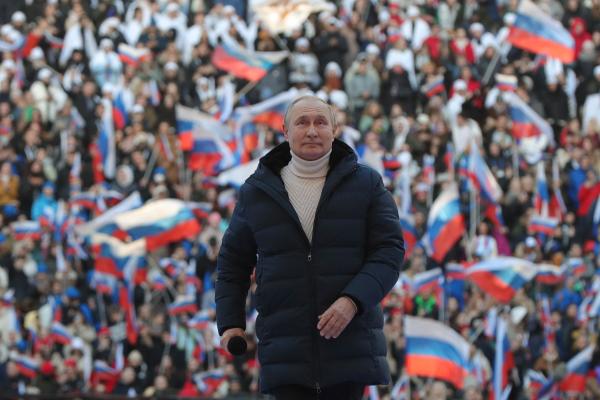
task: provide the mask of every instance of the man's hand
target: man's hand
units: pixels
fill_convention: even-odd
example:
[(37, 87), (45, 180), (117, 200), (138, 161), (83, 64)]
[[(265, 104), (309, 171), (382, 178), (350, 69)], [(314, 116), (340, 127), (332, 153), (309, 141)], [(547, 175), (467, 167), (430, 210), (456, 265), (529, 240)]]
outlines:
[(239, 328), (230, 328), (223, 333), (220, 343), (221, 343), (221, 347), (228, 350), (228, 346), (229, 340), (235, 336), (240, 336), (244, 338), (245, 340), (245, 333), (243, 329)]
[(357, 307), (349, 297), (343, 296), (338, 299), (322, 314), (318, 317), (319, 321), (316, 328), (320, 331), (320, 335), (328, 339), (338, 337), (350, 322), (357, 312)]

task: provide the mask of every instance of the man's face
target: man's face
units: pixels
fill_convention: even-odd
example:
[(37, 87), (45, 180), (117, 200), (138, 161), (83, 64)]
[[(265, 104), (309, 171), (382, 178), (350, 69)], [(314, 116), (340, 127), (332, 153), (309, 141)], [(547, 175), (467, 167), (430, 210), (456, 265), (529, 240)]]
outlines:
[(330, 111), (325, 103), (315, 99), (306, 99), (300, 101), (294, 105), (288, 117), (289, 125), (284, 127), (284, 134), (286, 139), (289, 143), (291, 149), (296, 155), (305, 160), (315, 160), (322, 157), (332, 149), (335, 128), (331, 119)]

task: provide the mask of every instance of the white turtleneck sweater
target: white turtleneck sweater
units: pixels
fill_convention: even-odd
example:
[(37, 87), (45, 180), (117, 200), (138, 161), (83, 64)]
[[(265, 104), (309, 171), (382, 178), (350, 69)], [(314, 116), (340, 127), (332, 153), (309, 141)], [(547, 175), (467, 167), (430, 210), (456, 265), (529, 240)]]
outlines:
[(281, 169), (281, 176), (288, 194), (290, 201), (298, 216), (305, 234), (311, 243), (315, 216), (316, 211), (329, 167), (330, 151), (318, 160), (308, 161), (303, 159), (291, 152), (292, 158), (288, 165)]

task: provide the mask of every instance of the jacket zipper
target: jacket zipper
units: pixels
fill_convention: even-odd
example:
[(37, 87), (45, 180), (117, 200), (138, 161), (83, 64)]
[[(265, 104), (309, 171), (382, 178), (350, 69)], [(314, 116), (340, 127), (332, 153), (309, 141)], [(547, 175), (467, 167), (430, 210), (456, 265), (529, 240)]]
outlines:
[[(321, 374), (321, 372), (319, 342), (319, 333), (317, 330), (313, 336), (315, 356), (316, 354), (315, 363), (315, 387), (317, 395), (317, 399), (320, 397), (321, 389), (319, 381)], [(312, 245), (315, 241), (317, 223), (320, 209), (329, 196), (321, 198), (315, 212), (315, 217), (313, 225), (312, 240), (309, 244), (309, 252), (307, 258), (308, 263), (312, 264)], [(318, 272), (313, 270), (316, 267), (310, 266), (311, 279), (312, 279), (314, 295), (312, 296), (315, 315), (318, 315), (317, 294), (318, 290), (316, 277)], [(355, 166), (351, 171), (352, 173), (358, 168)], [(342, 182), (340, 181), (338, 185)]]

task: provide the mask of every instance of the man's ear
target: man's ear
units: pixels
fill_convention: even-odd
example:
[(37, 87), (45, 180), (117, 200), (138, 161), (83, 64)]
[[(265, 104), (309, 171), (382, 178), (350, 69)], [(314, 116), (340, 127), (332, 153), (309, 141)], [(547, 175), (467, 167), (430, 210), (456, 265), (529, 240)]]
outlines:
[(284, 123), (282, 126), (282, 129), (285, 139), (288, 140), (288, 130)]

